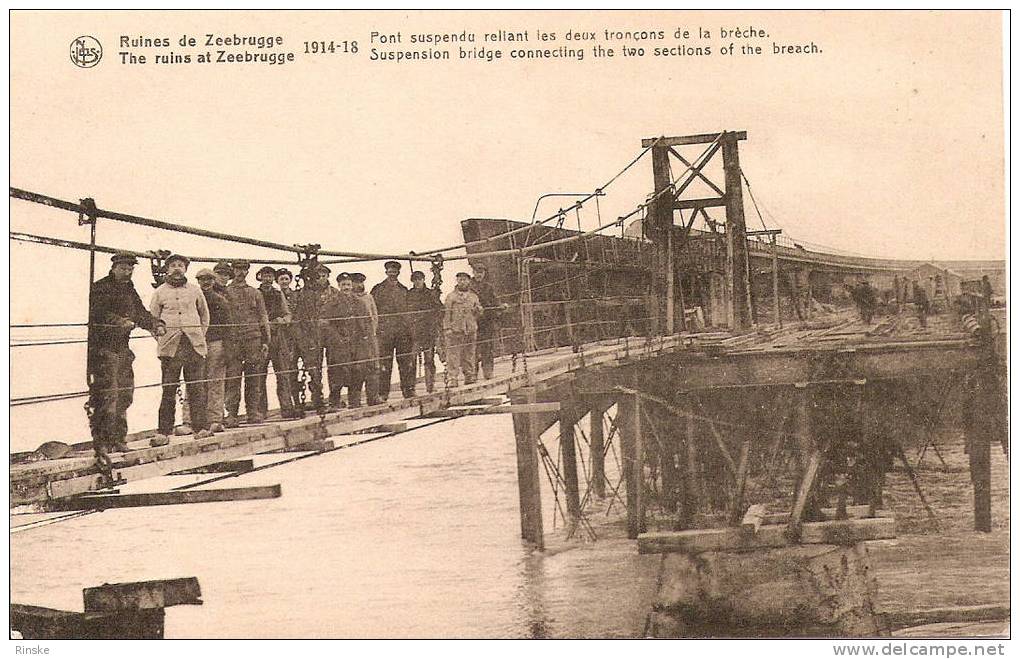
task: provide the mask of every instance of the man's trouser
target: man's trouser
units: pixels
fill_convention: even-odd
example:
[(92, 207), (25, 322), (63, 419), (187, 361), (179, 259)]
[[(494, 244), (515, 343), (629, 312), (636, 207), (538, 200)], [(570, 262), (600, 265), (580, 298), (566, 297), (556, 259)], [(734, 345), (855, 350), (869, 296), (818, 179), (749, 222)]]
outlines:
[(165, 435), (172, 434), (174, 427), (176, 411), (176, 399), (182, 370), (186, 384), (186, 397), (192, 404), (192, 417), (193, 428), (196, 432), (208, 428), (207, 419), (207, 400), (205, 379), (205, 358), (195, 351), (187, 337), (182, 335), (176, 354), (172, 357), (160, 357), (162, 374), (162, 397), (158, 417), (158, 432)]
[(132, 403), (134, 382), (132, 365), (135, 356), (128, 348), (122, 351), (98, 350), (93, 359), (89, 404), (92, 411), (90, 419), (90, 427), (95, 449), (107, 449), (118, 443), (123, 442), (127, 433), (126, 412)]
[(492, 323), (479, 323), (477, 334), (477, 345), (476, 352), (478, 361), (481, 363), (483, 375), (485, 379), (491, 379), (493, 376), (494, 360), (494, 348), (496, 332), (496, 326)]
[(342, 403), (341, 394), (343, 386), (348, 386), (348, 398), (350, 398), (350, 390), (349, 383), (350, 377), (349, 372), (353, 358), (353, 351), (349, 341), (332, 338), (326, 341), (326, 357), (329, 393), (329, 402), (333, 405), (338, 406)]
[(452, 386), (459, 384), (462, 372), (464, 376), (464, 384), (470, 384), (475, 382), (477, 365), (475, 348), (477, 336), (474, 332), (454, 332), (446, 333), (447, 342), (446, 346), (447, 366), (448, 377)]
[(414, 397), (414, 368), (413, 347), (410, 333), (405, 329), (389, 328), (379, 332), (378, 339), (380, 353), (379, 384), (378, 394), (382, 400), (386, 400), (390, 392), (392, 365), (395, 352), (398, 367), (401, 390), (405, 398)]
[[(207, 398), (207, 421), (209, 425), (216, 424), (222, 424), (224, 412), (224, 383), (226, 368), (223, 340), (207, 341), (207, 355), (205, 361), (205, 373), (203, 378), (206, 382)], [(191, 426), (190, 401), (186, 399), (183, 408), (183, 423)]]
[(426, 388), (427, 392), (432, 393), (434, 388), (436, 370), (435, 357), (435, 338), (431, 337), (419, 337), (415, 339), (413, 350), (413, 354), (416, 361), (420, 355), (423, 362), (423, 366)]
[(361, 405), (361, 393), (364, 388), (368, 405), (376, 405), (379, 401), (378, 393), (379, 385), (377, 366), (377, 354), (374, 347), (374, 342), (371, 338), (351, 341), (351, 364), (347, 369), (348, 407), (357, 407)]
[(311, 342), (299, 343), (299, 348), (302, 366), (308, 377), (308, 385), (311, 395), (313, 407), (320, 408), (323, 402), (322, 379), (323, 345)]
[(284, 336), (282, 332), (272, 334), (268, 357), (262, 364), (260, 371), (259, 408), (260, 412), (264, 417), (268, 412), (268, 390), (267, 386), (268, 368), (271, 362), (276, 380), (276, 390), (281, 412), (286, 412), (294, 409), (294, 395), (296, 391), (291, 388), (291, 374), (287, 372), (293, 359), (291, 344), (288, 337)]
[(237, 341), (235, 351), (227, 361), (226, 368), (225, 395), (228, 416), (237, 417), (240, 407), (242, 380), (243, 374), (245, 410), (249, 417), (259, 415), (261, 400), (261, 379), (259, 375), (262, 370), (261, 344), (258, 340)]

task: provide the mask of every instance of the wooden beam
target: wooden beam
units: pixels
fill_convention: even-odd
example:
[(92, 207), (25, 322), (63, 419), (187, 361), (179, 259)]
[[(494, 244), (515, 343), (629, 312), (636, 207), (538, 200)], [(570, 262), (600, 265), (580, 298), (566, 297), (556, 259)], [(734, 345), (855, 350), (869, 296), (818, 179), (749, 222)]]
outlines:
[(567, 507), (567, 512), (575, 522), (581, 519), (580, 493), (574, 425), (579, 415), (573, 408), (568, 406), (561, 410), (559, 423), (560, 437), (559, 445), (562, 458), (562, 465)]
[(676, 210), (698, 209), (699, 210), (710, 207), (721, 207), (726, 205), (726, 200), (723, 196), (719, 198), (702, 198), (678, 200), (674, 202), (673, 207)]
[[(544, 534), (542, 516), (541, 491), (541, 464), (538, 452), (538, 445), (541, 433), (536, 413), (517, 413), (512, 416), (516, 444), (521, 530), (522, 538), (536, 545), (540, 550), (544, 548)], [(537, 402), (536, 393), (534, 387), (527, 387), (513, 393), (511, 400), (516, 404), (533, 404)]]
[(718, 195), (722, 196), (726, 193), (702, 173), (700, 169), (694, 168), (694, 165), (690, 162), (681, 154), (673, 148), (669, 146), (669, 153), (678, 159), (687, 167), (692, 169), (696, 176), (715, 191)]
[(172, 472), (168, 475), (178, 476), (179, 475), (193, 475), (217, 473), (230, 473), (251, 470), (254, 466), (252, 459), (243, 459), (239, 460), (233, 460), (216, 463), (199, 467)]
[(748, 261), (740, 166), (737, 139), (733, 133), (726, 133), (721, 140), (726, 194), (724, 198), (726, 209), (726, 276), (729, 286), (733, 318), (732, 329), (739, 331), (749, 326), (752, 320), (749, 300)]
[(163, 608), (178, 605), (202, 605), (201, 590), (196, 577), (110, 584), (82, 589), (85, 613), (101, 611), (105, 612)]
[(277, 498), (281, 497), (281, 486), (277, 484), (269, 486), (259, 486), (202, 490), (187, 490), (119, 495), (94, 495), (69, 497), (46, 502), (45, 507), (48, 512), (87, 510), (102, 510), (118, 508), (157, 506)]
[[(638, 549), (641, 554), (679, 552), (693, 554), (709, 551), (736, 551), (780, 547), (796, 543), (788, 538), (785, 526), (761, 526), (756, 534), (748, 535), (738, 527), (670, 532), (643, 533), (638, 538)], [(803, 523), (799, 544), (824, 544), (847, 545), (870, 540), (889, 539), (896, 537), (894, 518), (877, 518)]]
[(634, 394), (623, 394), (619, 400), (619, 426), (621, 441), (622, 464), (626, 486), (627, 520), (627, 532), (629, 538), (636, 539), (640, 533), (644, 532), (644, 506), (642, 501), (644, 488), (641, 404), (641, 396)]
[[(720, 133), (707, 133), (682, 136), (655, 138), (646, 138), (642, 140), (642, 148), (647, 148), (654, 145), (663, 147), (680, 146), (709, 143), (713, 142), (719, 137)], [(747, 135), (746, 131), (738, 131), (733, 133), (736, 140), (747, 140)]]
[(600, 400), (594, 400), (591, 405), (589, 415), (590, 439), (590, 451), (592, 466), (592, 488), (594, 495), (600, 498), (606, 497), (605, 482), (605, 446), (604, 415), (609, 406), (605, 404)]
[(923, 610), (890, 612), (879, 614), (884, 618), (885, 626), (890, 629), (900, 629), (940, 623), (964, 623), (988, 621), (1009, 621), (1011, 608), (1009, 604), (988, 604), (982, 605), (943, 607)]

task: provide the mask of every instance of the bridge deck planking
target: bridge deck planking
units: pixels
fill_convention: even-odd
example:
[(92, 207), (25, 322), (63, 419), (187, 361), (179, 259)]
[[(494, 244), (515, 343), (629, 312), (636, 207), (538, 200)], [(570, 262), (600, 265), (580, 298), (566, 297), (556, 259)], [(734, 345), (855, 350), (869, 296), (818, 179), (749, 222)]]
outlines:
[[(132, 481), (288, 448), (389, 423), (398, 423), (495, 395), (501, 396), (523, 387), (573, 380), (578, 371), (605, 369), (682, 352), (691, 352), (691, 369), (684, 378), (701, 385), (725, 385), (735, 374), (729, 369), (717, 369), (719, 356), (753, 362), (758, 355), (766, 362), (755, 372), (772, 373), (775, 360), (787, 360), (794, 364), (812, 352), (850, 351), (857, 362), (872, 363), (891, 351), (933, 351), (931, 355), (956, 350), (965, 358), (970, 352), (968, 338), (960, 334), (919, 340), (915, 335), (898, 340), (888, 337), (867, 337), (868, 327), (859, 326), (856, 333), (844, 317), (828, 323), (812, 321), (778, 330), (767, 327), (737, 336), (723, 332), (702, 332), (663, 337), (632, 337), (586, 344), (578, 354), (569, 347), (546, 350), (525, 359), (519, 357), (516, 372), (509, 358), (497, 359), (495, 378), (414, 398), (294, 420), (280, 421), (234, 429), (200, 440), (189, 437), (172, 437), (170, 445), (151, 449), (143, 438), (129, 443), (131, 450), (114, 463), (114, 474), (121, 480)], [(102, 483), (90, 453), (82, 453), (72, 457), (11, 466), (10, 487), (12, 507), (98, 490)], [(837, 327), (841, 332), (839, 344), (818, 343), (819, 335)], [(796, 367), (782, 381), (803, 378)], [(781, 382), (771, 375), (763, 383)], [(925, 366), (936, 362), (924, 359)], [(970, 361), (959, 359), (958, 366)], [(746, 372), (739, 375), (746, 383)], [(897, 372), (896, 366), (885, 371)]]

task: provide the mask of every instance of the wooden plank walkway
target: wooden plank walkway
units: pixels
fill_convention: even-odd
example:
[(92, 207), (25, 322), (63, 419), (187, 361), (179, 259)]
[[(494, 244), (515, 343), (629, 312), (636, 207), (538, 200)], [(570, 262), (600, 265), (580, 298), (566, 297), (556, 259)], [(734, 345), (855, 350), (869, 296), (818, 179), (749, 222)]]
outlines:
[[(273, 419), (265, 423), (228, 430), (207, 438), (172, 437), (168, 446), (149, 447), (148, 440), (154, 430), (129, 436), (129, 450), (113, 462), (114, 479), (125, 482), (155, 477), (273, 451), (296, 450), (331, 437), (428, 416), (445, 409), (489, 397), (507, 395), (514, 390), (556, 380), (593, 367), (611, 367), (680, 352), (714, 356), (722, 354), (775, 354), (793, 350), (832, 350), (848, 344), (871, 348), (890, 344), (967, 345), (969, 336), (949, 332), (946, 327), (919, 337), (915, 332), (902, 337), (868, 336), (876, 325), (866, 326), (853, 320), (852, 314), (844, 311), (831, 317), (789, 324), (783, 329), (767, 326), (739, 335), (719, 331), (681, 334), (665, 337), (628, 337), (584, 344), (576, 353), (570, 346), (536, 352), (515, 361), (507, 357), (496, 360), (494, 378), (409, 399), (292, 420)], [(81, 450), (67, 457), (11, 465), (10, 480), (11, 507), (96, 491), (105, 485), (87, 443), (74, 446)], [(838, 331), (840, 342), (823, 341), (829, 331)]]

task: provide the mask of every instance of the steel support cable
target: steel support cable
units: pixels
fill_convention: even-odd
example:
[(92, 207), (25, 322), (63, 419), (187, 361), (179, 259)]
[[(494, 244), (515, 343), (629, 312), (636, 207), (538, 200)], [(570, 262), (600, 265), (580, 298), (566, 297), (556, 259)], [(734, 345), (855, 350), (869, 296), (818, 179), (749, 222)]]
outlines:
[[(10, 399), (10, 407), (52, 402), (70, 399), (88, 397), (92, 392), (82, 391), (35, 395)], [(564, 328), (586, 326), (600, 324), (612, 324), (622, 322), (617, 320), (593, 320), (563, 324), (535, 329), (533, 333), (537, 335), (558, 331)], [(133, 386), (104, 389), (105, 392), (147, 389), (174, 385), (159, 382)], [(351, 366), (367, 363), (374, 363), (387, 357), (382, 356), (329, 364), (319, 370), (323, 370), (329, 366)], [(177, 385), (199, 384), (218, 381), (219, 377), (206, 379), (178, 381)], [(300, 372), (302, 369), (289, 369), (272, 372), (280, 375)], [(626, 320), (626, 322), (638, 322), (652, 320), (652, 316)], [(505, 336), (506, 339), (520, 338), (526, 335), (522, 332)], [(445, 346), (449, 348), (464, 347), (475, 342)]]
[[(308, 323), (356, 320), (441, 313), (436, 310), (414, 310), (402, 312), (392, 312), (374, 315), (362, 315), (293, 320), (288, 324), (288, 328), (296, 328)], [(189, 329), (201, 327), (211, 328), (230, 327), (245, 327), (261, 325), (260, 320), (251, 322), (237, 323), (186, 324), (176, 325), (167, 329)], [(17, 328), (24, 329), (58, 327), (89, 327), (89, 323), (49, 323), (36, 325), (10, 325), (12, 329)], [(58, 339), (41, 339), (39, 344), (27, 339), (10, 346), (15, 347), (46, 344), (51, 340), (60, 343), (86, 343), (87, 339), (78, 338)], [(581, 298), (581, 301), (614, 301), (618, 300), (637, 301), (648, 296), (607, 296), (596, 298)], [(568, 300), (548, 300), (529, 303), (535, 305), (573, 304), (579, 301), (575, 299)], [(152, 338), (150, 333), (130, 335), (128, 339)], [(97, 323), (91, 327), (110, 328), (118, 328), (120, 325)], [(501, 310), (503, 306), (482, 307), (486, 310)], [(562, 281), (550, 285), (559, 285)]]
[[(132, 224), (215, 239), (294, 253), (301, 252), (301, 246), (285, 244), (215, 231), (97, 208), (93, 210), (82, 205), (10, 186), (11, 197), (68, 211)], [(350, 262), (392, 259), (431, 262), (433, 255), (484, 243), (507, 237), (526, 229), (522, 228), (477, 241), (467, 242), (452, 246), (418, 252), (411, 251), (406, 254), (385, 254), (330, 250), (317, 250), (319, 255), (350, 258)], [(641, 159), (653, 146), (649, 146), (600, 188), (583, 199), (579, 204), (585, 203), (599, 194)], [(544, 223), (557, 217), (558, 213), (540, 221)]]
[[(98, 245), (93, 247), (86, 243), (21, 232), (10, 231), (10, 239), (15, 241), (48, 245), (86, 251), (93, 251), (112, 254), (119, 252), (126, 252), (143, 259), (151, 259), (158, 255), (154, 252), (141, 251)], [(244, 257), (218, 257), (186, 256), (190, 261), (198, 263), (216, 263), (222, 260), (245, 260), (253, 264), (282, 264), (295, 265), (297, 261), (288, 261), (284, 259), (255, 259)]]
[[(486, 238), (474, 241), (470, 241), (437, 249), (417, 253), (427, 255), (447, 252), (489, 243), (501, 239), (507, 238), (528, 231), (539, 225), (543, 225), (559, 217), (561, 213), (558, 211), (545, 218), (527, 225)], [(637, 156), (599, 188), (574, 204), (578, 208), (594, 198), (598, 204), (598, 197), (618, 179), (645, 156), (663, 137), (658, 137), (655, 142), (642, 150)]]

